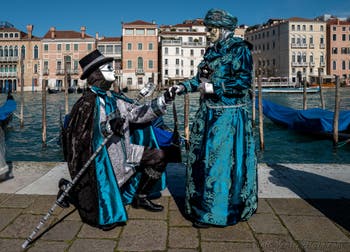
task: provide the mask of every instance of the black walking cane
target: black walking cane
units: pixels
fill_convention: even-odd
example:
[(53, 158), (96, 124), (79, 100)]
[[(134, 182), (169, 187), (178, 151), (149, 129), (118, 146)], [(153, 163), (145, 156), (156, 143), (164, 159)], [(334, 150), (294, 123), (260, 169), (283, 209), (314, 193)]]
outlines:
[[(109, 140), (113, 135), (113, 133), (109, 133), (101, 144), (92, 155), (82, 168), (77, 174), (71, 182), (67, 184), (65, 189), (52, 206), (44, 217), (40, 221), (31, 234), (25, 241), (22, 245), (23, 250), (32, 242), (34, 237), (52, 214), (56, 208), (58, 206), (62, 204), (63, 200), (68, 194), (71, 189), (85, 172), (88, 168), (91, 163), (96, 157)], [(155, 85), (152, 83), (147, 83), (143, 89), (142, 89), (130, 108), (129, 113), (133, 107), (140, 99), (148, 96), (154, 91)], [(112, 116), (113, 118), (114, 113), (112, 111)], [(111, 118), (108, 118), (109, 121)]]

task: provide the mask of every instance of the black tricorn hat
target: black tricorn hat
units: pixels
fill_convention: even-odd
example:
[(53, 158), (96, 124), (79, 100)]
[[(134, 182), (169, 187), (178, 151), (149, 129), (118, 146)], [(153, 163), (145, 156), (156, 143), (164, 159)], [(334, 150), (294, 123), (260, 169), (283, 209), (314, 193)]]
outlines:
[(100, 51), (96, 49), (82, 58), (79, 62), (80, 65), (83, 71), (83, 72), (80, 78), (82, 80), (86, 79), (89, 75), (99, 67), (103, 65), (108, 62), (112, 62), (114, 58), (110, 57), (105, 57)]

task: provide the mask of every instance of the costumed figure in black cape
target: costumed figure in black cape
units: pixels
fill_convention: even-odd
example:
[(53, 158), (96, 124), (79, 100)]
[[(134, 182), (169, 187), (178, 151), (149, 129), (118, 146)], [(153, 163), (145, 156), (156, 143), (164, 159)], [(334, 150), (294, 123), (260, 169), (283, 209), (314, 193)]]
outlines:
[[(90, 225), (106, 230), (125, 223), (128, 217), (124, 205), (129, 204), (136, 208), (141, 208), (151, 211), (163, 211), (163, 206), (153, 203), (148, 197), (156, 185), (160, 184), (165, 171), (166, 163), (163, 150), (159, 149), (156, 142), (150, 143), (148, 147), (131, 142), (130, 129), (133, 125), (148, 123), (162, 115), (166, 112), (166, 106), (172, 102), (175, 96), (175, 90), (168, 90), (161, 96), (142, 105), (136, 104), (121, 93), (117, 93), (109, 90), (115, 80), (113, 64), (113, 58), (104, 57), (98, 50), (94, 50), (79, 61), (83, 71), (81, 79), (86, 79), (90, 87), (72, 108), (68, 124), (63, 134), (63, 143), (65, 150), (65, 155), (71, 177), (74, 178), (79, 171), (101, 144), (106, 136), (112, 131), (113, 135), (109, 140), (87, 170), (73, 187), (63, 203), (63, 207), (67, 207), (71, 202), (78, 210), (82, 221)], [(61, 180), (59, 184), (61, 189), (59, 195), (64, 190), (65, 180)], [(113, 114), (113, 119), (108, 119), (111, 114)]]

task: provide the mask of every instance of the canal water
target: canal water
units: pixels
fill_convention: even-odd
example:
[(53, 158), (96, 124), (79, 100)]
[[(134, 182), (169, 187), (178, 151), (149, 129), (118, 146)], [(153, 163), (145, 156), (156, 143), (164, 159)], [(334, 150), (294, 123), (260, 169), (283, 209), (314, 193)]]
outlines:
[[(64, 113), (64, 93), (51, 94), (47, 94), (47, 143), (46, 147), (42, 147), (42, 96), (41, 92), (24, 92), (24, 127), (20, 128), (20, 121), (15, 115), (6, 131), (6, 157), (7, 161), (63, 161), (63, 157), (61, 149), (58, 144), (59, 136), (60, 119)], [(311, 136), (302, 135), (288, 130), (276, 125), (264, 116), (264, 136), (265, 148), (263, 152), (259, 148), (259, 130), (256, 126), (255, 133), (257, 154), (259, 162), (300, 163), (350, 163), (350, 143), (334, 151), (331, 139), (317, 139)], [(271, 94), (263, 93), (263, 97), (279, 104), (299, 109), (302, 109), (303, 99), (303, 94)], [(180, 133), (183, 134), (183, 96), (179, 96), (176, 100), (177, 115), (179, 122)], [(341, 96), (341, 109), (350, 109), (350, 88), (343, 88), (340, 90)], [(334, 89), (324, 89), (323, 91), (325, 98), (326, 109), (334, 110)], [(198, 106), (198, 93), (190, 94), (190, 125)], [(319, 93), (309, 94), (307, 102), (308, 108), (321, 107)], [(171, 106), (169, 112), (164, 118), (165, 123), (171, 127), (174, 124)], [(69, 94), (69, 108), (71, 108), (75, 101), (79, 98), (81, 94)], [(16, 116), (20, 114), (20, 93), (15, 93), (14, 97), (17, 102)], [(6, 94), (0, 94), (0, 105), (6, 100)], [(136, 94), (129, 91), (128, 95), (132, 97)]]

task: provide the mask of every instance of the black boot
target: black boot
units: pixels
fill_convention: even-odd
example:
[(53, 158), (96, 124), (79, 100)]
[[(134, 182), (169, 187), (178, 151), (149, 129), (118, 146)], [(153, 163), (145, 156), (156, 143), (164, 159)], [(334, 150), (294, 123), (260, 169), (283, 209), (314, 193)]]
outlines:
[(165, 208), (161, 205), (157, 204), (155, 204), (150, 200), (147, 197), (150, 191), (155, 184), (158, 180), (159, 179), (154, 179), (149, 176), (145, 173), (143, 173), (140, 180), (138, 189), (137, 190), (132, 202), (132, 207), (137, 208), (142, 208), (148, 211), (157, 212), (161, 211)]
[[(58, 184), (59, 190), (57, 195), (57, 199), (61, 198), (60, 197), (63, 193), (67, 187), (70, 182), (70, 181), (67, 180), (63, 178), (61, 178)], [(69, 197), (68, 195), (64, 197), (62, 201), (58, 202), (56, 202), (58, 206), (60, 206), (62, 208), (69, 208), (70, 204), (69, 203)]]

